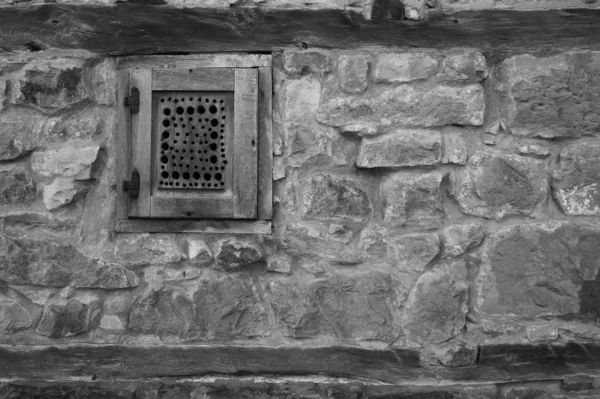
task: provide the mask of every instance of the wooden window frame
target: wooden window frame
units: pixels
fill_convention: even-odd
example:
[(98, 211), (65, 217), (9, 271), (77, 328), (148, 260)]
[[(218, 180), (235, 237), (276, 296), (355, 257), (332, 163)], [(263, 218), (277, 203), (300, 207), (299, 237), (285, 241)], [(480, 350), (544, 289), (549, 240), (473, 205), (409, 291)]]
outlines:
[[(138, 56), (120, 57), (117, 61), (117, 120), (118, 128), (116, 136), (117, 212), (115, 227), (116, 232), (135, 232), (188, 233), (195, 232), (216, 233), (271, 234), (272, 204), (272, 176), (273, 164), (272, 141), (272, 61), (271, 55), (261, 54), (230, 54), (200, 54), (181, 56)], [(133, 150), (135, 137), (129, 132), (132, 120), (138, 114), (131, 114), (129, 108), (125, 104), (125, 99), (130, 91), (130, 81), (135, 81), (134, 76), (139, 76), (141, 70), (164, 71), (187, 70), (196, 68), (256, 68), (258, 80), (257, 145), (256, 219), (185, 219), (133, 218), (129, 216), (130, 198), (121, 183), (131, 179), (132, 167), (132, 158), (137, 152)], [(152, 93), (140, 93), (140, 98), (147, 97)], [(140, 195), (149, 195), (149, 192), (140, 192)], [(149, 119), (146, 124), (151, 124)]]

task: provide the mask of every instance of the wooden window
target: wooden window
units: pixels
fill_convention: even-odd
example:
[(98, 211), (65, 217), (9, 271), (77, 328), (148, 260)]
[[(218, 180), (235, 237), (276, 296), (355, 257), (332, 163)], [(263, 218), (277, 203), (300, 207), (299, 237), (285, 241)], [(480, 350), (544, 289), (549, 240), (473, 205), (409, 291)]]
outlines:
[(269, 233), (272, 212), (271, 85), (271, 57), (267, 55), (233, 55), (222, 55), (123, 57), (118, 62), (118, 106), (117, 163), (119, 186), (117, 232), (177, 232), (208, 231)]

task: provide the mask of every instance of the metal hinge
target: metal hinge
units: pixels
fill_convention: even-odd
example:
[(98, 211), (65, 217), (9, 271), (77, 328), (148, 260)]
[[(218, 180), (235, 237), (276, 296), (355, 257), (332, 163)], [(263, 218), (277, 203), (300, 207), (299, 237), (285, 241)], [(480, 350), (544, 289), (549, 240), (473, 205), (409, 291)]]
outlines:
[(138, 198), (140, 189), (140, 175), (138, 171), (134, 170), (132, 173), (131, 180), (129, 181), (123, 181), (123, 190), (127, 192), (129, 192), (130, 197), (136, 199), (134, 198)]
[(132, 114), (136, 114), (139, 112), (140, 100), (140, 93), (138, 88), (136, 87), (132, 87), (130, 93), (130, 95), (125, 97), (125, 105), (130, 107), (130, 111)]

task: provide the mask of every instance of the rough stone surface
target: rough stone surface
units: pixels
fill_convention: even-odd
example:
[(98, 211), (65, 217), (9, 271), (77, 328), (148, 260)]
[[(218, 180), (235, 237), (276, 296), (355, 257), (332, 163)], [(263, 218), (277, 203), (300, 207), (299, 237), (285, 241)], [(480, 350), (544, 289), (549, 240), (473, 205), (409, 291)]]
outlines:
[(440, 185), (442, 181), (443, 175), (437, 172), (415, 174), (402, 172), (388, 175), (382, 182), (381, 187), (384, 221), (393, 226), (420, 226), (424, 228), (433, 228), (440, 225), (444, 217), (444, 211), (442, 206)]
[(368, 85), (368, 81), (367, 76), (371, 57), (364, 55), (352, 56), (340, 56), (338, 63), (338, 72), (340, 79), (340, 85), (342, 90), (347, 93), (361, 93), (365, 91)]
[(13, 295), (4, 287), (0, 286), (0, 331), (8, 333), (13, 333), (22, 330), (27, 329), (32, 326), (34, 315), (32, 315), (25, 304), (18, 298)]
[(580, 309), (580, 298), (593, 295), (595, 291), (589, 291), (584, 286), (586, 281), (593, 282), (598, 276), (600, 254), (596, 243), (600, 236), (600, 232), (596, 227), (580, 223), (554, 223), (532, 224), (512, 226), (498, 231), (493, 237), (486, 250), (484, 283), (482, 292), (483, 300), (482, 309), (489, 314), (514, 313), (522, 315), (558, 314), (587, 312), (587, 309)]
[(26, 71), (24, 77), (20, 82), (20, 95), (17, 99), (17, 104), (24, 104), (33, 106), (46, 112), (53, 113), (61, 109), (72, 106), (88, 98), (82, 75), (82, 68), (78, 66), (68, 67), (58, 67), (51, 66), (38, 69), (31, 69)]
[(65, 118), (55, 118), (47, 130), (46, 135), (46, 139), (51, 142), (60, 142), (78, 139), (96, 139), (108, 134), (114, 129), (116, 115), (114, 110), (104, 107), (90, 107), (74, 113)]
[(59, 245), (49, 242), (26, 239), (13, 239), (5, 237), (0, 237), (0, 279), (6, 282), (14, 284), (30, 284), (51, 287), (63, 287), (69, 284), (79, 287), (113, 289), (135, 287), (138, 282), (135, 276), (119, 265), (107, 263), (93, 259), (87, 257), (74, 247), (69, 245)]
[(314, 51), (301, 51), (303, 52), (285, 53), (283, 56), (283, 65), (286, 72), (290, 74), (298, 74), (307, 75), (312, 73), (315, 74), (323, 74), (332, 70), (333, 64), (332, 60), (327, 54)]
[(537, 157), (542, 158), (546, 158), (550, 153), (549, 149), (545, 146), (541, 145), (522, 145), (518, 147), (518, 152), (522, 155), (528, 155)]
[(523, 55), (510, 58), (504, 61), (499, 68), (499, 80), (505, 85), (507, 100), (504, 110), (504, 114), (514, 135), (551, 139), (576, 137), (597, 134), (600, 121), (600, 95), (596, 89), (600, 84), (600, 56), (592, 51), (565, 54), (544, 58), (539, 58), (529, 55)]
[(371, 214), (371, 204), (368, 196), (357, 180), (348, 177), (328, 174), (318, 174), (311, 177), (305, 184), (302, 199), (305, 218), (324, 218), (344, 222), (355, 222), (362, 223), (367, 221)]
[(470, 249), (480, 244), (483, 239), (483, 234), (480, 224), (455, 225), (444, 228), (442, 232), (444, 253), (443, 256), (449, 258), (458, 256), (466, 252)]
[(348, 339), (389, 341), (394, 338), (395, 330), (390, 302), (391, 298), (391, 282), (388, 276), (377, 272), (373, 272), (352, 276), (337, 275), (330, 278), (318, 280), (302, 286), (289, 282), (273, 282), (270, 288), (273, 298), (273, 306), (279, 321), (280, 328), (286, 336), (298, 338), (309, 338), (324, 335), (330, 335)]
[(483, 122), (485, 105), (484, 100), (483, 89), (479, 83), (460, 87), (439, 85), (431, 88), (415, 87), (408, 85), (401, 85), (396, 87), (379, 89), (368, 93), (362, 96), (347, 96), (330, 98), (322, 103), (318, 111), (318, 121), (331, 126), (344, 126), (357, 123), (385, 126), (393, 124), (424, 126), (434, 126), (450, 124), (480, 126)]
[(480, 53), (467, 53), (465, 54), (456, 54), (447, 56), (443, 59), (439, 79), (446, 81), (450, 81), (460, 83), (471, 83), (478, 82), (488, 77), (488, 72), (485, 57)]
[(441, 135), (438, 131), (421, 129), (397, 129), (386, 134), (375, 138), (363, 138), (357, 160), (357, 166), (363, 168), (396, 167), (427, 166), (436, 164), (440, 162), (442, 149)]
[(0, 161), (12, 160), (24, 157), (36, 148), (39, 144), (40, 137), (46, 125), (46, 121), (44, 117), (33, 111), (20, 109), (13, 109), (2, 115), (2, 122), (0, 125)]
[(37, 198), (36, 184), (32, 179), (30, 172), (26, 168), (18, 167), (7, 171), (0, 171), (0, 206), (10, 205), (23, 206), (31, 205)]
[(206, 242), (201, 240), (195, 239), (189, 239), (187, 242), (188, 258), (193, 261), (197, 265), (204, 265), (212, 262), (214, 258), (212, 253)]
[(286, 274), (291, 272), (292, 260), (289, 256), (281, 255), (274, 255), (268, 257), (267, 262), (267, 270), (271, 272), (282, 273)]
[(468, 160), (467, 169), (451, 173), (451, 194), (457, 202), (462, 212), (487, 218), (501, 218), (506, 216), (519, 214), (528, 215), (532, 213), (536, 205), (544, 201), (547, 195), (547, 178), (546, 165), (543, 161), (509, 154), (478, 152)]
[(442, 163), (446, 164), (465, 165), (468, 157), (468, 145), (463, 135), (458, 131), (452, 129), (452, 130), (444, 132), (442, 136), (443, 140), (443, 150)]
[(527, 339), (533, 342), (544, 341), (550, 341), (558, 339), (559, 333), (558, 329), (554, 326), (544, 325), (536, 325), (527, 327), (526, 332)]
[(48, 304), (44, 308), (42, 316), (35, 333), (53, 338), (60, 338), (72, 336), (87, 332), (96, 328), (100, 322), (101, 312), (101, 301), (93, 300), (87, 303), (74, 299)]
[(282, 89), (282, 97), (284, 117), (286, 123), (298, 123), (310, 125), (313, 121), (318, 109), (320, 101), (321, 83), (317, 80), (308, 76), (300, 79), (287, 81)]
[(43, 202), (47, 209), (51, 211), (66, 205), (72, 202), (87, 192), (90, 186), (69, 179), (58, 178), (50, 184), (43, 187)]
[(145, 235), (121, 236), (115, 244), (114, 254), (116, 259), (123, 264), (130, 266), (142, 266), (152, 264), (166, 264), (180, 262), (185, 258), (185, 252), (183, 247), (175, 240), (173, 236), (150, 234), (143, 234)]
[(237, 268), (251, 265), (263, 260), (262, 250), (258, 246), (253, 243), (235, 240), (224, 240), (219, 243), (215, 258), (220, 266), (226, 269), (235, 269)]
[(438, 61), (430, 55), (425, 53), (399, 53), (395, 54), (377, 54), (373, 64), (372, 77), (375, 83), (392, 82), (408, 82), (422, 79), (426, 79), (432, 76), (437, 72), (438, 66)]
[(553, 172), (552, 189), (553, 194), (563, 212), (570, 215), (600, 215), (600, 142), (578, 142), (563, 149), (560, 153), (558, 164)]
[(94, 164), (99, 157), (100, 149), (99, 145), (91, 145), (83, 147), (75, 147), (71, 145), (67, 145), (59, 148), (47, 150), (42, 152), (36, 152), (32, 157), (32, 167), (35, 172), (44, 177), (56, 177), (71, 178), (75, 180), (86, 180), (94, 177), (93, 168)]
[(456, 336), (464, 326), (467, 309), (468, 286), (466, 281), (467, 269), (463, 261), (457, 261), (452, 263), (442, 264), (424, 273), (419, 278), (408, 297), (402, 315), (403, 327), (408, 340), (419, 343), (429, 342), (434, 343), (440, 343)]

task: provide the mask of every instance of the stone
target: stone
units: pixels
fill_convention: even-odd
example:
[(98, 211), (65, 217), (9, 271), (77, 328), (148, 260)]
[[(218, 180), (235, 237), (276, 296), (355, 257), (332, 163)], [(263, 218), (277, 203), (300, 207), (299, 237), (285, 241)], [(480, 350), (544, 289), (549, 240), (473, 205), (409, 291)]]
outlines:
[(321, 85), (319, 81), (310, 77), (304, 77), (297, 80), (290, 80), (285, 83), (282, 89), (282, 95), (283, 109), (284, 113), (283, 117), (286, 123), (296, 123), (310, 125), (314, 120), (319, 106), (320, 100)]
[(33, 322), (32, 316), (26, 307), (18, 301), (7, 296), (0, 295), (0, 331), (9, 333), (13, 333), (22, 330), (27, 329), (32, 326)]
[(74, 180), (87, 180), (93, 178), (95, 174), (94, 165), (99, 158), (101, 148), (97, 145), (91, 145), (80, 147), (75, 147), (72, 145), (66, 145), (59, 148), (34, 153), (32, 157), (32, 169), (41, 176), (46, 177), (56, 177), (71, 178)]
[(108, 57), (87, 63), (84, 75), (84, 79), (90, 92), (96, 103), (103, 105), (107, 105), (111, 106), (115, 104), (116, 98), (116, 92), (114, 89), (116, 86), (116, 63), (114, 58)]
[(27, 168), (23, 167), (16, 167), (11, 170), (5, 171), (0, 171), (0, 206), (25, 206), (33, 204), (37, 198), (36, 184), (32, 179), (31, 175)]
[(292, 259), (288, 256), (284, 254), (276, 254), (268, 257), (267, 260), (267, 270), (271, 272), (287, 274), (291, 272)]
[(365, 137), (377, 135), (379, 133), (379, 129), (377, 123), (352, 123), (340, 127), (340, 132), (347, 134), (356, 135), (360, 137)]
[(455, 54), (444, 57), (439, 75), (439, 80), (460, 83), (476, 83), (488, 77), (488, 71), (485, 58), (482, 53), (464, 53), (462, 54)]
[(338, 73), (340, 80), (340, 87), (344, 92), (354, 94), (363, 92), (367, 89), (368, 83), (367, 77), (370, 61), (370, 56), (366, 55), (342, 55), (338, 61)]
[(454, 225), (444, 228), (442, 232), (443, 242), (443, 247), (444, 251), (442, 257), (445, 258), (449, 258), (459, 256), (465, 253), (471, 249), (481, 244), (483, 237), (483, 233), (480, 225), (472, 223), (470, 224), (458, 225)]
[(283, 62), (284, 70), (289, 74), (297, 74), (306, 75), (313, 74), (320, 75), (332, 71), (332, 61), (328, 55), (326, 54), (314, 51), (303, 51), (301, 52), (284, 52), (283, 57)]
[(550, 341), (558, 339), (559, 335), (558, 329), (554, 326), (550, 325), (534, 325), (526, 327), (526, 336), (528, 340), (533, 342), (546, 341)]
[(241, 241), (232, 239), (227, 239), (217, 243), (216, 258), (218, 265), (228, 270), (253, 265), (263, 260), (262, 250), (256, 245), (250, 242)]
[(435, 361), (430, 364), (437, 366), (441, 365), (447, 367), (459, 367), (472, 366), (477, 362), (478, 349), (477, 347), (471, 346), (470, 347), (463, 343), (459, 344), (453, 344), (438, 348), (436, 350), (434, 355)]
[(544, 202), (547, 196), (547, 165), (540, 160), (508, 154), (479, 151), (468, 160), (466, 169), (453, 172), (450, 179), (451, 185), (450, 194), (457, 202), (461, 211), (466, 214), (489, 218), (498, 219), (512, 215), (531, 215), (537, 205)]
[(388, 225), (395, 227), (412, 226), (419, 226), (423, 228), (434, 228), (440, 226), (445, 214), (442, 204), (441, 191), (442, 173), (436, 172), (414, 174), (407, 172), (399, 172), (384, 177), (381, 184), (381, 190), (384, 222)]
[(332, 221), (345, 223), (364, 223), (370, 218), (372, 210), (370, 201), (367, 194), (359, 182), (353, 178), (330, 174), (316, 174), (311, 176), (304, 184), (304, 191), (301, 202), (305, 219), (315, 219)]
[(340, 339), (393, 341), (396, 334), (393, 315), (389, 303), (392, 293), (390, 277), (380, 272), (368, 272), (350, 276), (344, 275), (336, 275), (326, 279), (316, 280), (305, 285), (301, 285), (290, 281), (275, 281), (270, 284), (272, 303), (281, 330), (285, 336), (296, 338), (309, 338), (323, 336), (333, 336)]
[(562, 379), (565, 391), (570, 392), (586, 391), (590, 391), (599, 388), (596, 379), (590, 376), (582, 374), (566, 376)]
[(600, 267), (600, 252), (597, 243), (600, 238), (600, 230), (595, 226), (579, 222), (575, 223), (548, 222), (510, 226), (497, 231), (490, 239), (485, 249), (483, 260), (483, 275), (479, 278), (483, 283), (479, 301), (482, 311), (489, 314), (515, 314), (527, 317), (549, 314), (587, 313), (592, 306), (587, 300), (595, 298), (598, 289), (594, 288)]
[(32, 235), (39, 239), (55, 239), (58, 237), (68, 237), (76, 233), (78, 223), (78, 219), (70, 217), (65, 218), (59, 217), (45, 213), (35, 213), (23, 212), (21, 213), (16, 213), (0, 217), (0, 230), (6, 234), (11, 236), (27, 234)]
[(321, 102), (318, 111), (317, 120), (326, 125), (338, 127), (354, 124), (368, 124), (377, 128), (392, 125), (413, 125), (427, 127), (445, 125), (465, 125), (478, 126), (482, 125), (485, 107), (484, 95), (482, 86), (478, 84), (472, 84), (463, 86), (452, 86), (438, 85), (430, 87), (403, 85), (395, 87), (385, 87), (370, 91), (360, 96), (351, 95), (339, 96), (334, 96)]
[(91, 288), (114, 289), (135, 287), (138, 283), (137, 278), (120, 265), (107, 263), (85, 256), (77, 249), (70, 245), (60, 245), (49, 242), (27, 239), (14, 239), (0, 236), (0, 280), (13, 284), (30, 284), (48, 287), (64, 287), (70, 284), (83, 288)]
[(425, 8), (426, 0), (405, 0), (403, 4), (404, 4), (404, 13), (405, 19), (414, 20), (423, 20), (425, 17)]
[(97, 139), (101, 137), (110, 135), (115, 127), (116, 114), (114, 110), (104, 107), (88, 107), (65, 118), (57, 118), (51, 121), (46, 133), (46, 139), (51, 142), (60, 142), (77, 139)]
[(125, 327), (119, 317), (115, 315), (104, 315), (101, 320), (100, 323), (99, 327), (102, 329), (106, 330), (119, 331), (124, 330)]
[(69, 179), (57, 178), (50, 184), (43, 187), (43, 202), (46, 208), (51, 211), (55, 210), (77, 200), (81, 197), (86, 194), (89, 189), (89, 185)]
[(399, 271), (413, 273), (416, 275), (420, 274), (431, 261), (437, 256), (440, 251), (440, 244), (439, 235), (432, 233), (412, 233), (414, 234), (396, 235), (391, 235), (387, 237), (387, 254), (390, 261), (392, 262), (392, 266)]
[(183, 260), (187, 257), (187, 252), (179, 242), (171, 235), (147, 234), (141, 234), (137, 235), (122, 235), (118, 236), (115, 244), (114, 255), (116, 260), (125, 265), (130, 266), (143, 266), (153, 264), (166, 264), (177, 263)]
[(440, 132), (434, 130), (418, 129), (396, 129), (386, 134), (373, 138), (363, 138), (359, 151), (357, 162), (357, 166), (363, 168), (398, 167), (429, 166), (438, 164), (441, 160), (442, 144)]
[(600, 55), (596, 52), (581, 51), (540, 58), (530, 55), (522, 55), (509, 58), (499, 65), (497, 69), (498, 78), (502, 85), (506, 101), (503, 107), (503, 114), (514, 135), (525, 137), (534, 137), (548, 139), (572, 138), (597, 134), (600, 121), (600, 94), (596, 88), (600, 86)]
[(40, 142), (40, 137), (46, 126), (46, 119), (35, 111), (16, 108), (8, 111), (2, 115), (2, 122), (0, 125), (0, 161), (16, 160), (27, 155), (37, 148)]
[(465, 165), (468, 157), (468, 145), (463, 135), (459, 131), (452, 130), (446, 131), (442, 134), (443, 144), (443, 154), (441, 162), (444, 164)]
[(199, 266), (204, 265), (211, 263), (214, 259), (212, 252), (208, 246), (205, 241), (196, 239), (187, 239), (188, 260), (189, 259)]
[(286, 176), (286, 161), (284, 157), (274, 157), (273, 162), (273, 181), (283, 180)]
[(384, 53), (376, 55), (373, 65), (372, 72), (373, 81), (377, 83), (385, 83), (408, 82), (416, 80), (426, 79), (436, 74), (438, 67), (438, 61), (430, 55), (425, 53)]
[[(32, 384), (17, 382), (18, 383), (3, 384), (0, 388), (0, 397), (9, 398), (51, 399), (66, 398), (83, 398), (106, 399), (151, 399), (136, 396), (135, 387), (136, 386), (110, 383), (96, 385), (92, 382), (87, 382), (83, 384), (64, 383), (56, 383)], [(18, 2), (20, 0), (9, 0)]]
[(57, 67), (51, 66), (45, 66), (38, 69), (31, 69), (26, 71), (24, 77), (19, 83), (20, 94), (16, 102), (19, 104), (31, 105), (45, 112), (52, 113), (75, 105), (89, 98), (85, 88), (82, 75), (82, 68), (79, 66), (61, 66)]
[(333, 128), (317, 124), (309, 124), (285, 123), (283, 127), (286, 138), (288, 156), (284, 158), (276, 157), (274, 160), (278, 169), (274, 169), (274, 179), (288, 172), (284, 169), (288, 166), (296, 168), (325, 164), (344, 165), (348, 165), (348, 158), (352, 157), (348, 153), (355, 154), (356, 143), (343, 137)]
[(542, 158), (546, 158), (550, 153), (548, 147), (540, 145), (522, 145), (517, 148), (520, 155), (530, 155), (536, 157)]
[(557, 164), (552, 174), (552, 193), (562, 211), (569, 215), (600, 215), (600, 143), (596, 142), (582, 141), (567, 146), (561, 150)]
[(196, 316), (199, 326), (201, 336), (205, 339), (221, 341), (238, 338), (242, 339), (266, 337), (270, 335), (268, 319), (266, 309), (257, 287), (251, 279), (236, 278), (225, 278), (221, 280), (203, 280), (193, 297), (195, 306), (197, 310)]
[(405, 334), (408, 341), (420, 344), (426, 343), (439, 344), (457, 336), (464, 326), (467, 311), (468, 285), (466, 281), (467, 271), (464, 261), (456, 261), (454, 262), (441, 264), (425, 272), (420, 276), (405, 302), (401, 318), (401, 323)]
[(52, 338), (63, 338), (73, 336), (94, 330), (99, 324), (101, 317), (101, 302), (98, 300), (93, 300), (86, 303), (74, 298), (53, 303), (45, 304), (41, 319), (36, 329), (36, 333), (42, 335)]

